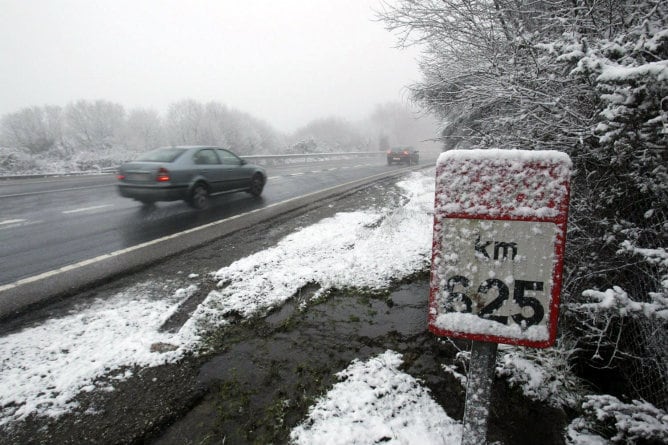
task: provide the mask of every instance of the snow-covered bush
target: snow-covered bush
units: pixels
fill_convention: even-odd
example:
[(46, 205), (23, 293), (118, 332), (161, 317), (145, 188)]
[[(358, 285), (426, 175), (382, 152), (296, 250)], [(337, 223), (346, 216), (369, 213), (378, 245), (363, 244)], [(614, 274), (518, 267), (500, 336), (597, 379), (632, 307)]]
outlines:
[(504, 378), (512, 386), (519, 387), (524, 395), (530, 399), (543, 402), (555, 407), (577, 408), (585, 384), (573, 373), (571, 356), (573, 352), (572, 345), (565, 345), (559, 344), (556, 348), (542, 349), (525, 348), (502, 346), (497, 360), (496, 375)]
[(16, 148), (0, 147), (0, 175), (6, 175), (19, 174), (30, 171), (35, 169), (36, 165), (35, 159), (25, 150)]
[(583, 415), (573, 420), (567, 430), (567, 444), (572, 445), (585, 445), (613, 443), (618, 444), (663, 444), (668, 443), (668, 413), (648, 403), (640, 401), (634, 401), (630, 403), (624, 403), (612, 396), (606, 395), (593, 395), (588, 397), (582, 406), (584, 410)]
[(650, 249), (639, 249), (626, 240), (617, 253), (624, 258), (628, 257), (640, 259), (635, 263), (637, 270), (653, 271), (644, 277), (638, 276), (638, 283), (650, 279), (659, 280), (658, 284), (637, 287), (635, 297), (617, 285), (603, 291), (590, 289), (583, 292), (584, 299), (570, 304), (570, 314), (576, 317), (580, 322), (578, 330), (583, 337), (583, 342), (589, 344), (592, 352), (592, 360), (602, 367), (612, 367), (613, 364), (622, 369), (634, 394), (645, 397), (665, 406), (668, 395), (668, 354), (666, 328), (668, 321), (668, 253), (664, 248)]

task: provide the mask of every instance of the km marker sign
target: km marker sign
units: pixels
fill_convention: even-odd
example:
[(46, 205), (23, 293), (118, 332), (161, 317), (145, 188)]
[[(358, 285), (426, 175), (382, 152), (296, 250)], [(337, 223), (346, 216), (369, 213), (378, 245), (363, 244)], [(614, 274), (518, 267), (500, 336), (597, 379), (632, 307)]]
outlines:
[(554, 343), (556, 333), (569, 193), (570, 159), (561, 152), (512, 150), (454, 150), (442, 154), (437, 163), (433, 256), (431, 276), (429, 327), (437, 335), (537, 347), (547, 347)]

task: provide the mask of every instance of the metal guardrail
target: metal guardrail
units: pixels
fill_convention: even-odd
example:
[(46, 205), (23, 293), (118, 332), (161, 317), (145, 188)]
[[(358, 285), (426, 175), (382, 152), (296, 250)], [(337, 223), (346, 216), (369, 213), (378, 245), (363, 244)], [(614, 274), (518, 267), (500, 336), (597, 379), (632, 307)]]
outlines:
[(0, 175), (0, 181), (4, 180), (15, 179), (47, 178), (49, 177), (72, 176), (81, 176), (99, 174), (110, 174), (116, 171), (118, 167), (107, 167), (96, 170), (92, 170), (75, 172), (47, 173), (28, 174), (20, 175)]
[[(241, 158), (263, 166), (271, 165), (276, 166), (276, 165), (293, 164), (313, 162), (321, 162), (334, 159), (341, 159), (361, 157), (373, 157), (385, 155), (385, 151), (365, 151), (363, 152), (347, 152), (325, 153), (284, 154), (270, 155), (255, 155), (241, 156)], [(60, 173), (50, 173), (19, 175), (0, 175), (0, 180), (7, 179), (22, 179), (67, 176), (78, 176), (98, 174), (108, 174), (113, 173), (117, 170), (118, 166), (114, 166), (92, 170), (76, 172)]]
[(241, 156), (242, 158), (261, 165), (266, 165), (269, 163), (273, 163), (273, 165), (299, 163), (316, 162), (320, 162), (333, 159), (341, 159), (361, 157), (374, 157), (382, 155), (386, 155), (384, 151), (366, 151), (364, 152), (349, 152), (327, 153), (284, 154), (282, 155), (257, 155)]

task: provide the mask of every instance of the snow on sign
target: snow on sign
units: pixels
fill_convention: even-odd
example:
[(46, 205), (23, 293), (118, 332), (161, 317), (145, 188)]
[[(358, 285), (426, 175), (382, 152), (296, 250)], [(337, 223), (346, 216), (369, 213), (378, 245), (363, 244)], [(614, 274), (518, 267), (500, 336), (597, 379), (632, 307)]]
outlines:
[(433, 250), (430, 288), (429, 329), (437, 335), (498, 343), (504, 343), (535, 347), (547, 347), (555, 343), (568, 208), (571, 161), (566, 154), (554, 151), (498, 150), (454, 150), (442, 153), (437, 162)]

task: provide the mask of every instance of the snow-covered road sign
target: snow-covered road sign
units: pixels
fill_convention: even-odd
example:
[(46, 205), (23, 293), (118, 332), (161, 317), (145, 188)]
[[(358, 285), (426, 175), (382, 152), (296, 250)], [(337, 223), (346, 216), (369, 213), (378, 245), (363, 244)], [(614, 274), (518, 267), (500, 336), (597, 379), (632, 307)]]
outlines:
[(437, 162), (434, 231), (430, 292), (429, 329), (437, 335), (535, 347), (547, 347), (554, 343), (556, 336), (568, 207), (571, 160), (566, 154), (554, 151), (498, 150), (452, 150), (442, 154)]

